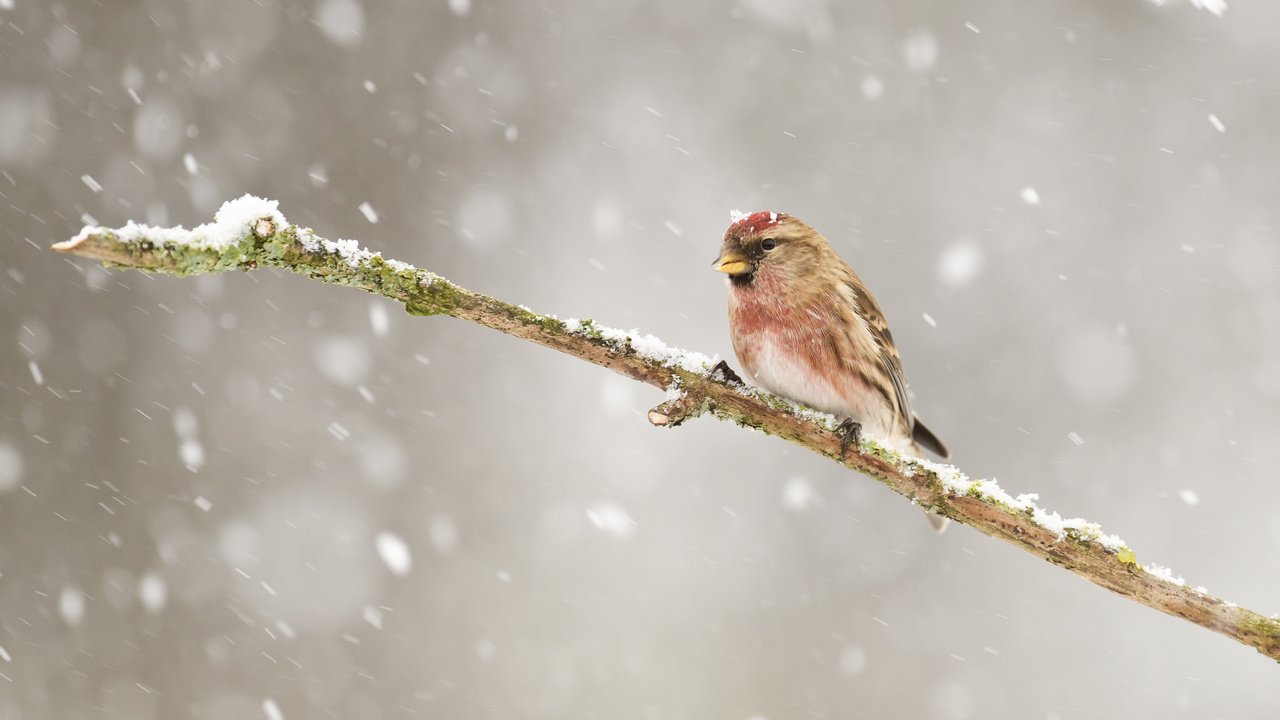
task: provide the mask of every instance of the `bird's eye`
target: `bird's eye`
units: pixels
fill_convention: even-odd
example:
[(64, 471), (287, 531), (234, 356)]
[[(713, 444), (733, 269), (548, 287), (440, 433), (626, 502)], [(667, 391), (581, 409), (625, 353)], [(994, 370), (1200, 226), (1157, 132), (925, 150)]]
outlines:
[(765, 238), (761, 243), (761, 248), (766, 251), (770, 251), (775, 249), (777, 243), (775, 239), (771, 238)]

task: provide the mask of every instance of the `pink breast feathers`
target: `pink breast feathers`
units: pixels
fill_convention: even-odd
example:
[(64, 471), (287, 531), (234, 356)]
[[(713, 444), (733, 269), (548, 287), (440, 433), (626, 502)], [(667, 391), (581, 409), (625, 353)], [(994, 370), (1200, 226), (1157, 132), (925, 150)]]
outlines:
[(823, 304), (793, 304), (773, 286), (777, 280), (762, 272), (750, 286), (730, 287), (730, 325), (734, 348), (745, 371), (757, 384), (773, 392), (842, 418), (852, 418), (862, 423), (869, 434), (895, 443), (899, 440), (893, 410), (882, 394), (870, 387), (863, 376), (849, 367), (841, 356), (841, 339), (830, 334), (836, 322), (832, 316), (834, 309)]
[(841, 398), (847, 391), (839, 359), (833, 356), (834, 349), (828, 336), (830, 321), (820, 306), (803, 306), (790, 303), (775, 285), (775, 280), (767, 273), (760, 273), (749, 287), (731, 287), (730, 322), (734, 346), (745, 371), (766, 389), (828, 412), (839, 412), (845, 404)]

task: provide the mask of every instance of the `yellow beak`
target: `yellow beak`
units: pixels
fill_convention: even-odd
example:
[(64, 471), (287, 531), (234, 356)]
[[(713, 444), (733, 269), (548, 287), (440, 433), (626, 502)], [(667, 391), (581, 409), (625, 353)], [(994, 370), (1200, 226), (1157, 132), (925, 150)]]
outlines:
[(713, 269), (717, 271), (731, 275), (743, 274), (749, 270), (749, 264), (747, 258), (743, 255), (735, 251), (730, 250), (722, 254), (717, 260), (713, 262)]

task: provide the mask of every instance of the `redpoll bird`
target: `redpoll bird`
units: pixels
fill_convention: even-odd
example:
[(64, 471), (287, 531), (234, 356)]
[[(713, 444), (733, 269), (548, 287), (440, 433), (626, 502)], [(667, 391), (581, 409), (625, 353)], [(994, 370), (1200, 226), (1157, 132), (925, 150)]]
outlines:
[[(725, 234), (715, 269), (729, 276), (729, 324), (734, 350), (745, 372), (757, 384), (775, 393), (844, 419), (845, 446), (863, 430), (892, 448), (919, 456), (921, 446), (944, 458), (949, 456), (944, 444), (913, 415), (899, 355), (880, 307), (854, 271), (838, 255), (822, 235), (802, 221), (782, 213), (762, 212), (737, 217)], [(930, 514), (929, 519), (939, 531), (946, 527), (947, 519)]]

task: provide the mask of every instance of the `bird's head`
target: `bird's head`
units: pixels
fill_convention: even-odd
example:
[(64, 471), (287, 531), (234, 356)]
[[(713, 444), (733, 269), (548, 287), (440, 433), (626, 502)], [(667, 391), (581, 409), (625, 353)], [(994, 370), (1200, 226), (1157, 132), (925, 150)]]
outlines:
[(772, 272), (794, 279), (801, 278), (822, 266), (825, 256), (833, 252), (827, 242), (816, 230), (792, 216), (775, 212), (760, 212), (745, 214), (735, 212), (731, 216), (733, 220), (724, 236), (719, 257), (713, 263), (713, 269), (727, 274), (735, 285), (750, 284), (760, 272)]

